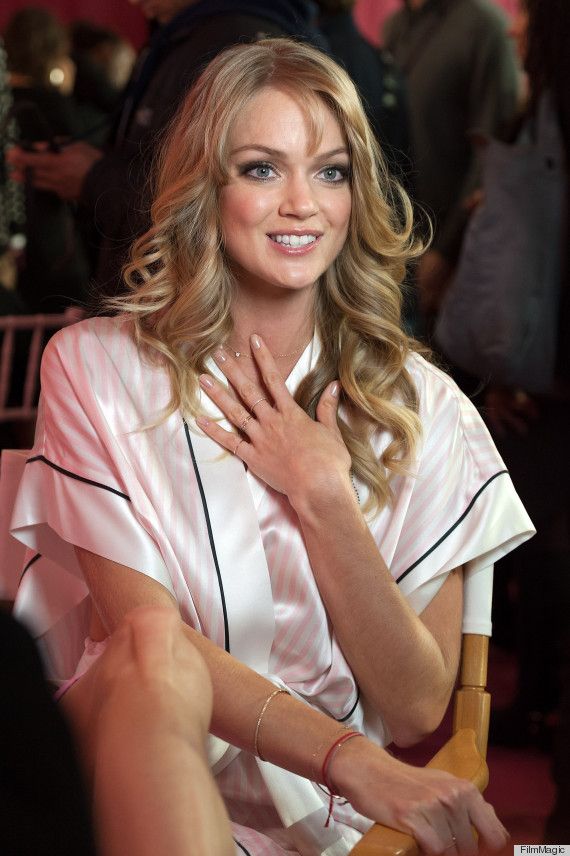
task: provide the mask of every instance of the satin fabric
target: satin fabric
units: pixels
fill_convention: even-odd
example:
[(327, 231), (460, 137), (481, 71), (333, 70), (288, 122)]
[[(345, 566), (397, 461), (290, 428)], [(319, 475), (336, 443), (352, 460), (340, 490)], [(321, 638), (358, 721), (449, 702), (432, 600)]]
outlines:
[[(42, 404), (35, 446), (26, 465), (12, 519), (12, 533), (42, 557), (25, 573), (17, 599), (17, 613), (33, 625), (46, 653), (51, 679), (67, 680), (80, 659), (87, 630), (88, 593), (71, 545), (78, 545), (154, 578), (175, 596), (183, 619), (243, 662), (312, 705), (385, 745), (390, 737), (379, 717), (361, 694), (331, 628), (313, 576), (297, 518), (287, 500), (247, 472), (237, 458), (224, 453), (190, 421), (185, 424), (178, 412), (157, 424), (170, 395), (166, 371), (138, 352), (125, 319), (100, 318), (87, 320), (55, 335), (46, 349), (42, 367)], [(476, 574), (534, 532), (479, 415), (445, 375), (414, 354), (407, 365), (419, 391), (423, 434), (412, 473), (393, 479), (393, 505), (368, 518), (369, 527), (397, 583), (419, 613), (452, 569), (462, 564)], [(235, 838), (255, 855), (294, 850), (306, 856), (344, 856), (370, 823), (347, 805), (335, 809), (336, 824), (325, 830), (323, 816), (327, 798), (312, 783), (213, 740), (209, 754), (234, 824)], [(316, 337), (301, 356), (287, 382), (291, 392), (316, 363), (320, 348)], [(372, 440), (378, 458), (390, 437), (380, 431)], [(205, 396), (202, 405), (211, 416), (222, 416)], [(469, 620), (487, 626), (488, 618), (475, 612)], [(42, 564), (51, 561), (51, 573), (42, 577)], [(208, 368), (222, 379), (213, 361)], [(357, 483), (362, 500), (366, 487)]]

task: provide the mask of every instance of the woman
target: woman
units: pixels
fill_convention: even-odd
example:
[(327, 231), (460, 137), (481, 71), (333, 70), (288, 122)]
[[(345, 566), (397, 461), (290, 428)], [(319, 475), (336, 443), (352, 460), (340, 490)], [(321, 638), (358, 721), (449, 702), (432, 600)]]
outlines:
[[(187, 634), (207, 662), (215, 691), (209, 753), (241, 853), (347, 853), (373, 818), (412, 833), (427, 852), (475, 853), (470, 822), (493, 847), (503, 846), (506, 835), (491, 809), (470, 785), (438, 772), (409, 768), (380, 748), (391, 739), (406, 746), (437, 726), (449, 701), (458, 662), (462, 607), (461, 565), (487, 566), (533, 530), (478, 416), (449, 380), (415, 353), (399, 325), (401, 281), (407, 260), (420, 251), (411, 233), (410, 202), (400, 195), (405, 224), (399, 224), (388, 201), (392, 192), (352, 82), (335, 63), (309, 46), (277, 39), (231, 48), (210, 64), (186, 100), (161, 155), (152, 230), (135, 245), (125, 276), (132, 289), (118, 318), (95, 318), (53, 338), (43, 362), (44, 411), (13, 519), (14, 534), (66, 567), (37, 626), (56, 656), (60, 677), (75, 676), (63, 699), (89, 754), (94, 752), (92, 718), (101, 689), (97, 677), (109, 638), (127, 611), (139, 605), (178, 608)], [(24, 578), (28, 592), (49, 583), (35, 564)], [(329, 798), (313, 781), (344, 797), (330, 816)], [(85, 656), (68, 641), (88, 635)]]

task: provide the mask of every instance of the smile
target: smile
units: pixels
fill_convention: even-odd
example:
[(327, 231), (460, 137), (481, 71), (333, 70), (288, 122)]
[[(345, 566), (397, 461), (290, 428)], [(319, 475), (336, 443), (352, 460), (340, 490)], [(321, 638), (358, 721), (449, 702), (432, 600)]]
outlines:
[(316, 241), (318, 237), (312, 234), (293, 235), (287, 234), (277, 234), (275, 235), (269, 235), (271, 240), (277, 243), (293, 247), (305, 246)]

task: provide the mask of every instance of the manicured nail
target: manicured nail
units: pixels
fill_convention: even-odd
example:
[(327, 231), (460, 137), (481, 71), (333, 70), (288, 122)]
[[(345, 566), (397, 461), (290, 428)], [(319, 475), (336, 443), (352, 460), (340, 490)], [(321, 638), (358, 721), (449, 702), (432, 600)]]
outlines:
[(199, 378), (200, 385), (207, 388), (211, 389), (214, 385), (212, 380), (211, 379), (208, 375), (201, 375)]
[(339, 396), (340, 389), (340, 385), (338, 382), (334, 382), (330, 390), (330, 395), (336, 398)]
[(261, 341), (260, 337), (256, 334), (251, 335), (251, 343), (254, 348), (259, 349), (260, 349), (261, 345)]
[(215, 351), (214, 358), (217, 362), (219, 362), (223, 363), (227, 361), (227, 357), (224, 351), (221, 348)]
[(197, 418), (196, 416), (196, 421), (197, 425), (201, 428), (205, 428), (209, 426), (211, 421), (204, 416), (198, 416)]

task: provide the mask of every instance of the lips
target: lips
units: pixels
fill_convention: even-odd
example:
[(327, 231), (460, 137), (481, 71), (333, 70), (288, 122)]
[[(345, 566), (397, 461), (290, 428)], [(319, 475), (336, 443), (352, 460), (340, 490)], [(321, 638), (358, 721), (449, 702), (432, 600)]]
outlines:
[(285, 245), (293, 247), (305, 246), (316, 241), (317, 240), (317, 236), (310, 234), (303, 234), (299, 235), (293, 234), (278, 234), (269, 236), (272, 241)]
[(322, 232), (309, 231), (305, 232), (286, 232), (280, 233), (276, 232), (267, 234), (272, 246), (279, 252), (286, 255), (297, 255), (309, 253), (314, 249), (319, 242), (322, 236)]

